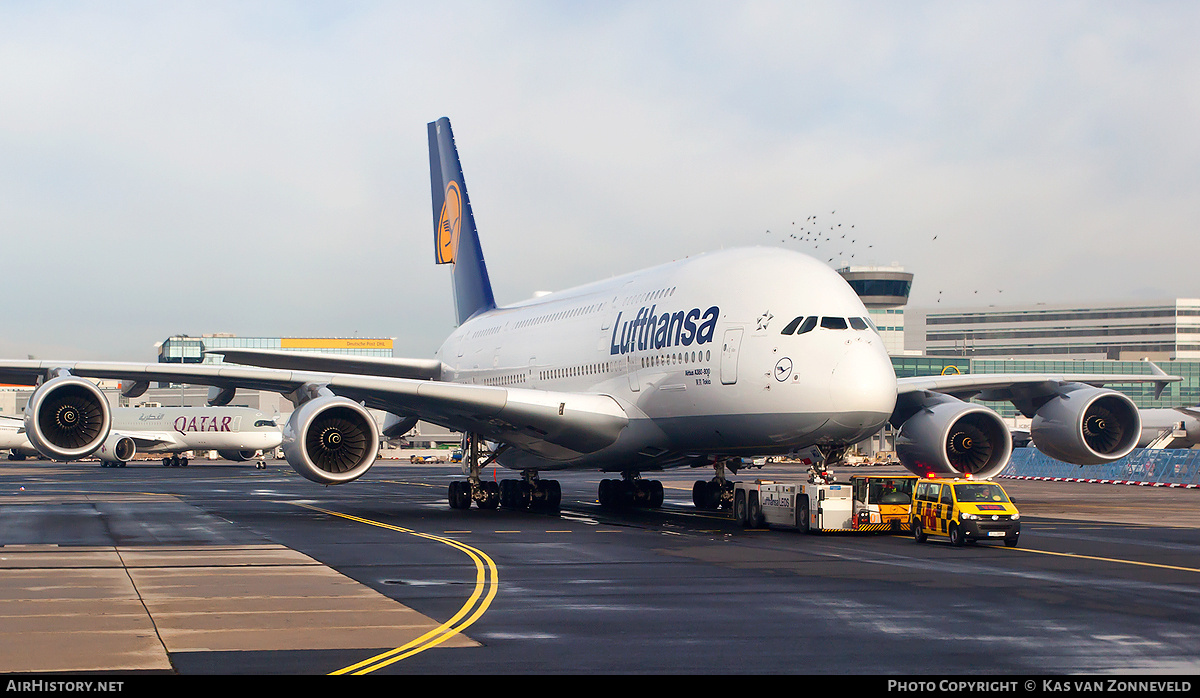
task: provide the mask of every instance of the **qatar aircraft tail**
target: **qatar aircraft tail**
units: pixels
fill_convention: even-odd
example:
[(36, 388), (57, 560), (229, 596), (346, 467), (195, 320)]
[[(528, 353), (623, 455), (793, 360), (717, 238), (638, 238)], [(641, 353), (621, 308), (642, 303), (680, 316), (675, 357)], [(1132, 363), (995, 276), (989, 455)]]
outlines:
[(453, 263), (452, 278), (458, 325), (478, 313), (496, 307), (462, 173), (461, 167), (448, 118), (443, 117), (428, 124), (431, 183), (435, 232), (435, 257), (438, 264)]

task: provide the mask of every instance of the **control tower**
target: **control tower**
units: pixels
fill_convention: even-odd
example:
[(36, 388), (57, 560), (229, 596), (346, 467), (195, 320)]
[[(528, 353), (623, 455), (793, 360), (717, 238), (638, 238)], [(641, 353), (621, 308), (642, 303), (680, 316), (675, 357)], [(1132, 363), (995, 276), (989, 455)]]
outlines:
[(901, 266), (843, 266), (837, 270), (853, 288), (869, 311), (871, 319), (877, 327), (889, 354), (896, 355), (904, 354), (904, 307), (907, 303), (912, 284), (913, 274), (905, 272)]

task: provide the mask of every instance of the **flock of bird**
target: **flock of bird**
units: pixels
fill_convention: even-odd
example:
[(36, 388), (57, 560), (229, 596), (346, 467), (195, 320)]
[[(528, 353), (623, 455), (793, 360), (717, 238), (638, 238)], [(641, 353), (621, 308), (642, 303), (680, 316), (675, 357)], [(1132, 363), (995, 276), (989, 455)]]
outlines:
[[(832, 250), (838, 250), (835, 256), (830, 256), (827, 261), (832, 262), (845, 256), (847, 250), (858, 250), (850, 252), (849, 258), (853, 259), (860, 252), (874, 247), (869, 244), (864, 248), (857, 243), (858, 236), (854, 224), (844, 228), (842, 223), (825, 219), (819, 220), (819, 215), (810, 215), (797, 227), (797, 220), (791, 223), (793, 230), (780, 240), (784, 245), (792, 241), (810, 250), (811, 255), (818, 258), (831, 253)], [(835, 210), (830, 212), (830, 217), (837, 215)], [(765, 234), (772, 234), (772, 230), (767, 230)]]
[[(832, 210), (828, 216), (814, 214), (809, 216), (803, 221), (792, 221), (789, 231), (781, 235), (780, 243), (785, 245), (794, 244), (802, 248), (804, 252), (818, 259), (828, 256), (827, 262), (832, 263), (836, 260), (855, 260), (856, 256), (865, 254), (866, 250), (873, 249), (875, 245), (857, 242), (862, 237), (854, 224), (846, 225), (836, 220), (836, 210)], [(943, 291), (938, 290), (936, 300), (936, 304), (941, 302)], [(937, 243), (939, 235), (933, 235), (930, 243)], [(777, 235), (772, 230), (767, 229), (765, 235)], [(997, 294), (1003, 294), (1003, 289), (997, 289)], [(974, 295), (978, 295), (980, 291), (974, 290)]]

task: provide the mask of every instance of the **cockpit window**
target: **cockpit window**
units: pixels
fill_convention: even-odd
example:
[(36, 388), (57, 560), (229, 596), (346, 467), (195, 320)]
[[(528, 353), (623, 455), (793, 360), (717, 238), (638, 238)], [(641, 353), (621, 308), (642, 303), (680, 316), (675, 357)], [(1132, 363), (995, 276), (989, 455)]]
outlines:
[(868, 326), (866, 322), (863, 318), (857, 317), (850, 317), (849, 322), (851, 327), (856, 330), (867, 330)]
[(817, 316), (800, 316), (791, 321), (784, 328), (781, 333), (785, 335), (797, 334), (803, 334), (811, 330), (816, 326), (817, 320)]
[(827, 329), (840, 330), (844, 330), (848, 328), (846, 319), (841, 317), (822, 317), (820, 323), (821, 327)]

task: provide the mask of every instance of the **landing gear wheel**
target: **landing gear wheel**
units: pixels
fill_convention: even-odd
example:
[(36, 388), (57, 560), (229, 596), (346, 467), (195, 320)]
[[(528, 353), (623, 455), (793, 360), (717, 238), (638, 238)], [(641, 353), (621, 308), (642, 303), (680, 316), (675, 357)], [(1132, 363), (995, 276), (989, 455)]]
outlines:
[(647, 505), (651, 508), (661, 508), (664, 500), (664, 490), (660, 481), (653, 480), (649, 482), (649, 488)]
[(613, 485), (614, 481), (610, 479), (602, 479), (599, 484), (598, 489), (598, 500), (602, 508), (609, 508), (616, 505)]
[(693, 503), (699, 510), (714, 511), (727, 507), (732, 504), (732, 497), (725, 499), (726, 490), (733, 490), (730, 482), (727, 487), (722, 481), (696, 481), (693, 487)]
[(465, 481), (454, 481), (449, 484), (448, 493), (450, 508), (464, 510), (470, 508), (472, 500), (470, 483)]
[(480, 487), (485, 498), (476, 503), (480, 509), (490, 510), (496, 510), (500, 504), (500, 490), (499, 485), (495, 482), (483, 482)]
[(561, 499), (561, 488), (560, 483), (556, 480), (545, 480), (541, 482), (542, 487), (540, 488), (544, 493), (542, 501), (542, 505), (546, 510), (556, 512), (560, 509)]

